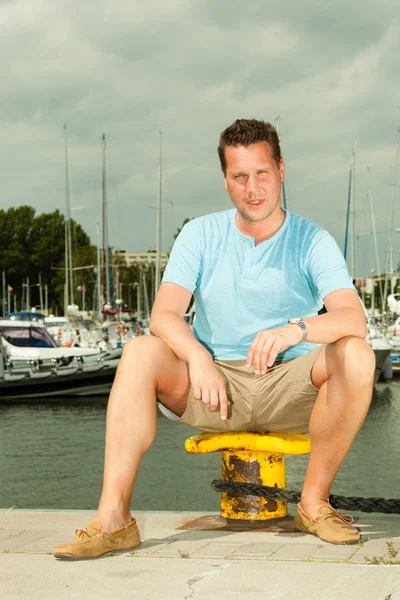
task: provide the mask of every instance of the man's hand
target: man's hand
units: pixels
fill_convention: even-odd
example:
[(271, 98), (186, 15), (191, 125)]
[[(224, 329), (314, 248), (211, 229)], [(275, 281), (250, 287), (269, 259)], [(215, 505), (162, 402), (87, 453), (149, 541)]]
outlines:
[(226, 394), (225, 385), (214, 364), (211, 355), (206, 351), (200, 351), (195, 353), (189, 357), (188, 368), (189, 366), (189, 375), (195, 398), (208, 405), (211, 412), (216, 411), (219, 404), (220, 410), (220, 415), (222, 420), (227, 419), (228, 406), (228, 402)]
[(281, 327), (262, 331), (257, 334), (249, 349), (246, 365), (249, 367), (254, 366), (255, 374), (266, 374), (267, 367), (271, 367), (274, 363), (278, 354), (284, 351), (289, 347), (297, 344), (302, 340), (303, 334), (299, 326), (292, 324)]

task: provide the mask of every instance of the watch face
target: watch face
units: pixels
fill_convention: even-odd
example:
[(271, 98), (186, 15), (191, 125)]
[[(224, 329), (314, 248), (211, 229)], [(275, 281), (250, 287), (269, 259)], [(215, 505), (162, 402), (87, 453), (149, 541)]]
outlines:
[(307, 336), (308, 332), (307, 328), (302, 318), (293, 318), (289, 320), (288, 323), (293, 324), (295, 324), (299, 326), (303, 333), (303, 337), (302, 341), (305, 341)]

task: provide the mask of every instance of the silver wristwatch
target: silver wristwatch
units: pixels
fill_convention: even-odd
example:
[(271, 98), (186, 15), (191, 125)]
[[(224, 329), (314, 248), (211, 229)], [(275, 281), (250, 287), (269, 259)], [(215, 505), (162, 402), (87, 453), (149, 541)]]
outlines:
[(303, 337), (301, 341), (303, 342), (307, 339), (308, 331), (307, 327), (302, 318), (291, 318), (293, 319), (289, 319), (288, 324), (295, 324), (299, 326), (303, 334)]

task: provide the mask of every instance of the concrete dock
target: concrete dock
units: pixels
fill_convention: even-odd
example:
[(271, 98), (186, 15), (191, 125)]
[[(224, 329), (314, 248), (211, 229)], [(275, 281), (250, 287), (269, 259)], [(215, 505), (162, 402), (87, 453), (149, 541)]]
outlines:
[(53, 545), (73, 538), (75, 528), (85, 525), (94, 511), (50, 511), (2, 510), (0, 514), (0, 600), (20, 598), (36, 600), (70, 600), (134, 598), (138, 600), (168, 599), (175, 600), (217, 599), (221, 600), (269, 598), (291, 600), (303, 599), (312, 600), (400, 600), (400, 516), (369, 515), (361, 514), (357, 525), (362, 533), (361, 544), (337, 546), (324, 543), (314, 536), (294, 532), (291, 519), (285, 519), (281, 527), (250, 531), (226, 530), (217, 514), (184, 513), (135, 512), (143, 543), (137, 550), (92, 561), (63, 561), (54, 559), (50, 554)]

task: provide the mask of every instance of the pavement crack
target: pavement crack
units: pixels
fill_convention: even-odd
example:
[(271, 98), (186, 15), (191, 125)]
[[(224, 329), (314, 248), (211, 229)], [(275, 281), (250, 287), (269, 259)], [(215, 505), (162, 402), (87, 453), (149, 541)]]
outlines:
[(384, 600), (394, 600), (398, 598), (400, 598), (400, 573), (398, 573), (396, 577), (394, 579), (391, 584), (391, 588)]
[(206, 575), (200, 577), (199, 576), (192, 578), (187, 581), (187, 584), (189, 588), (190, 592), (189, 594), (185, 596), (185, 600), (188, 600), (193, 597), (194, 591), (193, 586), (198, 582), (206, 577)]
[(212, 569), (190, 579), (187, 582), (190, 592), (185, 596), (185, 600), (190, 600), (193, 596), (195, 591), (194, 586), (200, 581), (208, 577), (218, 574), (223, 570), (231, 566), (230, 562), (229, 564), (219, 565), (217, 569)]

